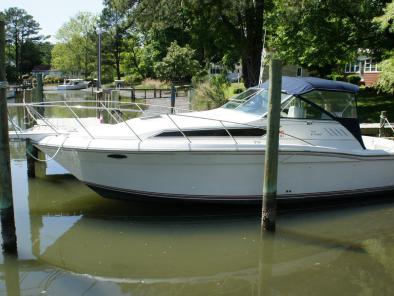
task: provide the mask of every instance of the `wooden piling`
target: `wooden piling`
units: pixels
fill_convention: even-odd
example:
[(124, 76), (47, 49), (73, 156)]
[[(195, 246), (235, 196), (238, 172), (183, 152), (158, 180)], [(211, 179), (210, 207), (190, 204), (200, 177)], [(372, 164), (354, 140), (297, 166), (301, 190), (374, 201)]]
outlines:
[(7, 107), (6, 90), (7, 82), (6, 84), (5, 61), (5, 23), (0, 14), (0, 201), (1, 229), (3, 242), (2, 246), (5, 253), (10, 254), (16, 254), (17, 248), (15, 229), (15, 223), (13, 207), (12, 180), (11, 175), (9, 138), (8, 129), (8, 116)]
[[(37, 175), (36, 165), (37, 163), (36, 159), (39, 159), (39, 150), (35, 147), (30, 139), (26, 139), (26, 151), (27, 169), (27, 173), (29, 178), (35, 178)], [(43, 103), (44, 99), (43, 88), (43, 79), (41, 74), (37, 74), (36, 77), (37, 84), (35, 89), (33, 91), (33, 97), (32, 101), (39, 103)], [(42, 116), (44, 116), (45, 109), (42, 107), (37, 107), (37, 112)], [(34, 122), (31, 122), (30, 129), (34, 124)]]
[(387, 119), (387, 112), (385, 111), (381, 111), (380, 120), (379, 133), (379, 137), (386, 137), (386, 133), (385, 126)]
[(134, 102), (135, 102), (136, 98), (135, 93), (135, 89), (133, 88), (131, 88), (131, 101)]
[(269, 99), (268, 110), (268, 116), (267, 137), (265, 155), (265, 161), (263, 187), (262, 219), (262, 230), (265, 231), (271, 232), (275, 231), (276, 215), (276, 201), (277, 185), (278, 163), (279, 135), (280, 119), (281, 97), (281, 61), (273, 58), (270, 63)]
[(176, 89), (174, 85), (172, 85), (171, 88), (171, 114), (174, 114), (175, 112), (175, 108), (174, 110), (175, 106), (176, 94)]

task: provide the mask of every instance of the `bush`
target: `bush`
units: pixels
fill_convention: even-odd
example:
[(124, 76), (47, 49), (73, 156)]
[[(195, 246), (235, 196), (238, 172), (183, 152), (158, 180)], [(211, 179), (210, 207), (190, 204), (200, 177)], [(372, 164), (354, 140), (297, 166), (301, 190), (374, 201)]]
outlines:
[(327, 76), (327, 79), (337, 81), (346, 81), (346, 77), (342, 74), (331, 74)]
[(140, 75), (136, 73), (132, 73), (134, 74), (130, 74), (124, 77), (125, 84), (129, 85), (133, 85), (141, 83), (141, 82), (143, 79), (144, 78)]
[(53, 76), (46, 76), (44, 79), (44, 84), (58, 84), (62, 82), (63, 82), (64, 79), (59, 77)]
[(381, 72), (378, 80), (376, 85), (379, 90), (379, 91), (384, 92), (390, 94), (394, 94), (394, 53), (393, 53), (391, 58), (389, 58), (385, 60), (380, 64), (381, 68)]
[(353, 74), (352, 75), (348, 75), (347, 77), (347, 81), (350, 83), (357, 85), (359, 85), (361, 81), (361, 77), (357, 75)]

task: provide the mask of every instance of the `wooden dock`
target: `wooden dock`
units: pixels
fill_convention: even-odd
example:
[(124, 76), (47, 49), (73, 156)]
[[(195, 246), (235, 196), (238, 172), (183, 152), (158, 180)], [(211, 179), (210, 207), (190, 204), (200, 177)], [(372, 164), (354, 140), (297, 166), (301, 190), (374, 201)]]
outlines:
[[(380, 123), (361, 123), (360, 126), (361, 131), (362, 135), (371, 136), (375, 136), (379, 135), (380, 127)], [(393, 132), (389, 124), (387, 123), (386, 122), (384, 126), (385, 134), (388, 135), (393, 135)]]

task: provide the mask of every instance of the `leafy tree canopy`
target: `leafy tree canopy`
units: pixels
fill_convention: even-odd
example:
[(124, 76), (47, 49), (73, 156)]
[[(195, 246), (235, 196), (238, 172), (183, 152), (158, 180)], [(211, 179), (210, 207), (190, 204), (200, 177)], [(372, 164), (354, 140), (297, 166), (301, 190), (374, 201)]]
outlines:
[(88, 78), (94, 72), (96, 60), (96, 34), (95, 30), (97, 26), (97, 17), (88, 12), (81, 12), (64, 24), (57, 32), (56, 37), (59, 41), (54, 47), (52, 51), (52, 66), (69, 74), (77, 75), (82, 74), (84, 78)]
[(182, 82), (188, 80), (198, 71), (199, 67), (198, 61), (193, 58), (195, 51), (188, 46), (182, 47), (179, 46), (175, 40), (171, 44), (166, 55), (161, 62), (157, 63), (155, 69), (157, 74), (160, 79), (174, 83), (177, 82)]
[(309, 69), (321, 76), (325, 76), (344, 63), (355, 59), (359, 48), (379, 51), (379, 39), (376, 34), (376, 26), (373, 22), (373, 17), (380, 14), (388, 0), (324, 0), (320, 1), (310, 0), (304, 0), (300, 3), (289, 0), (275, 0), (275, 8), (268, 18), (269, 32), (270, 39), (269, 44), (287, 63), (300, 65)]

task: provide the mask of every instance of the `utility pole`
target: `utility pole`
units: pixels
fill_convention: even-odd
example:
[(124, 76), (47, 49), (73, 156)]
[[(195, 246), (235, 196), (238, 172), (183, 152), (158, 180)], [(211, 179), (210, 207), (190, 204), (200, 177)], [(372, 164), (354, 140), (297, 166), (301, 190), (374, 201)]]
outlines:
[(276, 200), (277, 188), (278, 161), (279, 135), (280, 119), (281, 97), (281, 69), (282, 65), (280, 60), (272, 58), (270, 63), (269, 94), (268, 117), (267, 139), (266, 143), (265, 158), (263, 189), (262, 218), (262, 231), (275, 232), (276, 214), (276, 208), (277, 204)]

